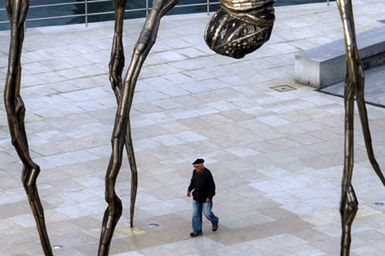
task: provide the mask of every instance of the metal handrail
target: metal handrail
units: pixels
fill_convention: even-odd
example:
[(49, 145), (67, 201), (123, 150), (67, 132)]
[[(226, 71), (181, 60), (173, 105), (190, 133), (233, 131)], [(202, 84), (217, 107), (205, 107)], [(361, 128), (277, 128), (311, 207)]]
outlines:
[[(30, 9), (47, 8), (63, 6), (84, 5), (84, 13), (79, 14), (63, 15), (51, 16), (47, 17), (31, 18), (27, 18), (27, 22), (35, 21), (54, 20), (69, 18), (73, 18), (84, 17), (85, 26), (88, 26), (90, 16), (96, 16), (103, 15), (114, 14), (114, 11), (99, 12), (93, 13), (89, 13), (89, 5), (92, 4), (106, 2), (112, 2), (112, 0), (85, 0), (76, 2), (57, 3), (49, 4), (31, 5)], [(210, 6), (219, 4), (219, 1), (209, 2), (213, 0), (207, 0), (206, 2), (190, 4), (184, 4), (176, 5), (175, 8), (182, 8), (193, 7), (206, 6), (207, 12), (209, 15), (210, 11)], [(145, 12), (147, 16), (152, 7), (150, 7), (149, 0), (145, 0), (145, 8), (140, 8), (128, 9), (124, 12), (128, 13), (141, 12)], [(0, 25), (3, 24), (8, 24), (9, 22), (8, 20), (0, 21)], [(6, 9), (4, 8), (0, 8), (0, 12), (4, 11), (5, 13)]]
[[(75, 1), (63, 3), (44, 4), (36, 5), (31, 5), (30, 9), (47, 8), (63, 6), (84, 5), (84, 13), (80, 14), (62, 15), (45, 17), (35, 18), (27, 18), (27, 22), (34, 21), (55, 20), (69, 18), (73, 18), (84, 17), (84, 21), (86, 28), (88, 25), (90, 16), (95, 16), (113, 14), (115, 13), (112, 11), (101, 12), (91, 13), (89, 11), (89, 5), (92, 4), (106, 2), (112, 2), (112, 0), (85, 0), (81, 1)], [(207, 14), (210, 14), (210, 6), (219, 4), (219, 0), (215, 1), (211, 0), (207, 0), (206, 2), (191, 4), (185, 4), (177, 5), (174, 7), (179, 8), (195, 7), (202, 6), (206, 6)], [(124, 12), (128, 13), (141, 12), (145, 12), (147, 17), (151, 8), (149, 2), (149, 0), (145, 0), (145, 8), (140, 8), (128, 9)], [(9, 22), (8, 20), (0, 21), (0, 25), (4, 24), (8, 24)], [(0, 8), (0, 12), (4, 12), (7, 10), (4, 8)], [(326, 0), (328, 5), (330, 4), (330, 0)]]
[(88, 0), (85, 0), (85, 24), (87, 28), (88, 26)]

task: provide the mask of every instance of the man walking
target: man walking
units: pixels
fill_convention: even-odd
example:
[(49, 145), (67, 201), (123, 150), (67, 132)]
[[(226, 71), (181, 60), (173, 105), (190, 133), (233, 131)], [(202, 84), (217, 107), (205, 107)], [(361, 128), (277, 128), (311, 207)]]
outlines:
[(219, 219), (215, 216), (211, 210), (213, 205), (212, 200), (215, 194), (215, 185), (213, 177), (209, 169), (205, 168), (203, 159), (197, 159), (192, 163), (194, 168), (190, 184), (188, 188), (187, 195), (189, 197), (193, 197), (192, 233), (190, 233), (190, 237), (194, 237), (202, 235), (202, 211), (206, 218), (210, 221), (212, 225), (212, 229), (214, 232), (218, 229), (218, 225)]

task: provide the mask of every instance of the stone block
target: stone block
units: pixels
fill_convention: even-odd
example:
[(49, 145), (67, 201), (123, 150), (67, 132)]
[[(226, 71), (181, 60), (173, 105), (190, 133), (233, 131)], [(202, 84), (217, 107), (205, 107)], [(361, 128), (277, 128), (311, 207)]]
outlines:
[[(341, 39), (324, 45), (305, 51), (299, 53), (295, 55), (295, 80), (298, 82), (321, 89), (344, 80), (346, 75), (345, 54), (344, 41)], [(369, 68), (381, 64), (385, 61), (385, 26), (377, 27), (357, 35), (357, 42), (359, 49), (361, 59), (362, 58), (365, 68)]]

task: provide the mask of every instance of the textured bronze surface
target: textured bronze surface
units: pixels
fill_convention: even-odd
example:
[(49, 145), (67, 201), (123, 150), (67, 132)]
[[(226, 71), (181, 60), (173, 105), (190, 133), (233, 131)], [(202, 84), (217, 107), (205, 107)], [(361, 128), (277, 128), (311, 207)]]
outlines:
[[(106, 172), (106, 200), (108, 204), (104, 215), (98, 253), (99, 256), (108, 255), (111, 242), (114, 230), (122, 212), (122, 203), (115, 191), (115, 184), (122, 162), (123, 149), (126, 142), (126, 135), (130, 128), (130, 113), (136, 84), (140, 71), (146, 58), (155, 42), (161, 18), (177, 3), (177, 0), (154, 0), (151, 11), (146, 19), (144, 26), (135, 46), (129, 67), (120, 92), (112, 137), (111, 139), (112, 149), (109, 165)], [(122, 26), (122, 23), (117, 25), (118, 27)]]
[[(123, 89), (122, 74), (124, 68), (125, 62), (124, 50), (122, 38), (123, 34), (123, 29), (125, 9), (127, 4), (127, 0), (114, 0), (115, 16), (115, 24), (113, 41), (109, 66), (110, 71), (109, 75), (112, 88), (115, 94), (118, 105), (121, 100), (121, 93)], [(138, 181), (137, 167), (135, 157), (131, 134), (130, 123), (128, 123), (126, 135), (125, 140), (125, 145), (126, 151), (129, 161), (131, 172), (131, 187), (130, 210), (130, 224), (133, 228), (133, 223)]]
[(5, 105), (10, 133), (13, 145), (16, 149), (17, 153), (23, 164), (22, 179), (23, 185), (25, 190), (33, 213), (43, 250), (46, 256), (53, 255), (45, 223), (44, 212), (37, 189), (36, 181), (40, 171), (40, 167), (31, 159), (25, 127), (24, 120), (26, 109), (20, 94), (21, 74), (21, 61), (22, 47), (24, 39), (24, 33), (25, 21), (29, 6), (29, 0), (6, 0), (5, 3), (11, 25), (11, 40), (10, 44), (8, 68), (5, 85), (4, 96)]
[(223, 7), (234, 12), (246, 12), (255, 9), (262, 9), (267, 6), (271, 6), (274, 2), (274, 0), (221, 0), (220, 3)]
[(213, 16), (207, 25), (204, 37), (206, 42), (209, 47), (219, 54), (229, 56), (235, 58), (242, 58), (246, 55), (256, 50), (269, 40), (273, 27), (275, 17), (273, 5), (274, 1), (272, 0), (221, 0), (221, 7)]
[(353, 11), (352, 8), (352, 0), (337, 0), (337, 3), (342, 21), (345, 41), (346, 57), (347, 73), (345, 83), (345, 96), (344, 100), (345, 106), (345, 138), (344, 167), (342, 181), (340, 207), (342, 229), (341, 248), (341, 256), (346, 256), (350, 255), (351, 232), (351, 227), (356, 214), (358, 210), (358, 202), (352, 184), (352, 180), (354, 161), (354, 101), (357, 101), (367, 153), (371, 164), (373, 168), (383, 184), (385, 186), (385, 179), (375, 158), (373, 150), (365, 101), (364, 96), (364, 77), (363, 66), (359, 54), (356, 40)]

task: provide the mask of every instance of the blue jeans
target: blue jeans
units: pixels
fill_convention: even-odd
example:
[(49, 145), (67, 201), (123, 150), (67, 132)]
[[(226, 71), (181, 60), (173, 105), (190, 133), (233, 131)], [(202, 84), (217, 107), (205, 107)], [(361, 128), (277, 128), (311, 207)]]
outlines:
[(219, 219), (215, 216), (211, 210), (213, 205), (212, 202), (209, 202), (201, 203), (195, 200), (193, 200), (193, 211), (192, 224), (192, 228), (193, 232), (197, 233), (201, 233), (202, 231), (202, 211), (204, 215), (213, 225), (219, 224), (218, 223)]

